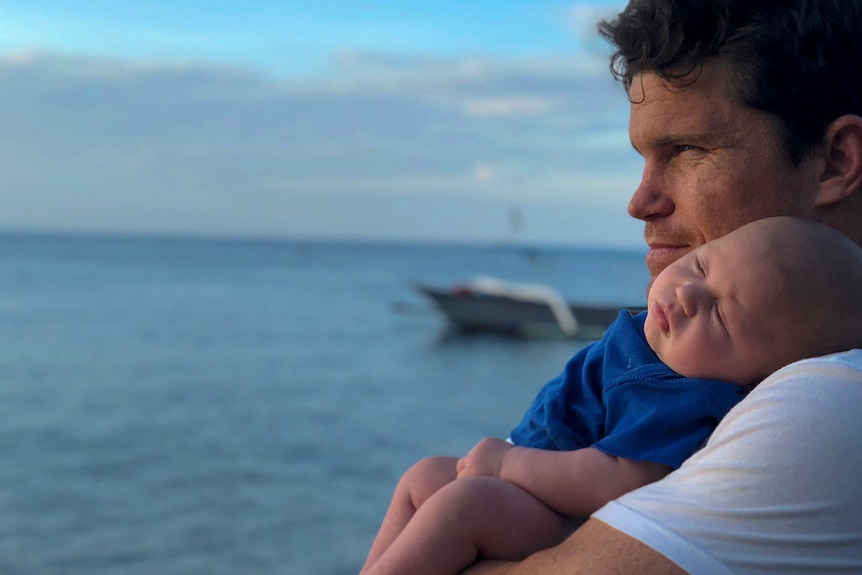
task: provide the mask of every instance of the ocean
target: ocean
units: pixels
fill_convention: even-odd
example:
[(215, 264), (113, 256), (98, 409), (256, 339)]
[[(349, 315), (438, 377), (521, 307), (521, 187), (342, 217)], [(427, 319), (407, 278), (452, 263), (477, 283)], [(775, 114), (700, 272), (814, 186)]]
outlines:
[(416, 245), (305, 241), (4, 234), (0, 236), (0, 572), (9, 575), (353, 575), (359, 571), (400, 474), (419, 458), (434, 454), (462, 455), (483, 436), (506, 437), (541, 386), (560, 372), (568, 358), (586, 342), (566, 340), (520, 340), (497, 336), (458, 336), (412, 286), (418, 282), (444, 286), (478, 275), (553, 285), (569, 300), (620, 305), (642, 305), (648, 278), (641, 250)]

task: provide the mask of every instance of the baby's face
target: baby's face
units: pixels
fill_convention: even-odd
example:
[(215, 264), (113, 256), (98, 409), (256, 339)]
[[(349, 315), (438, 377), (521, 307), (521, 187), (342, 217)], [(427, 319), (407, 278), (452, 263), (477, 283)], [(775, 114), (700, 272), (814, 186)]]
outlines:
[(775, 316), (777, 311), (786, 307), (779, 300), (782, 291), (774, 289), (778, 279), (770, 275), (774, 268), (749, 235), (734, 233), (704, 245), (673, 263), (655, 279), (648, 296), (648, 314), (645, 325), (645, 335), (652, 349), (673, 370), (685, 376), (721, 379), (745, 385), (758, 381), (772, 371), (774, 346), (781, 345), (773, 336), (775, 327), (781, 323)]

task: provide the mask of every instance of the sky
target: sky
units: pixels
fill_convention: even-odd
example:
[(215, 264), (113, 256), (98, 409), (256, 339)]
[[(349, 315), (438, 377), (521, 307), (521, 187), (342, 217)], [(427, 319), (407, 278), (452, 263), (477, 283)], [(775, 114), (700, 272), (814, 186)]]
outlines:
[(559, 1), (541, 0), (359, 0), (203, 1), (3, 0), (0, 17), (0, 230), (424, 241), (619, 246), (642, 246), (642, 224), (627, 216), (626, 205), (639, 180), (642, 164), (627, 140), (628, 100), (607, 69), (610, 50), (594, 31), (599, 19), (611, 17), (624, 6), (624, 0)]

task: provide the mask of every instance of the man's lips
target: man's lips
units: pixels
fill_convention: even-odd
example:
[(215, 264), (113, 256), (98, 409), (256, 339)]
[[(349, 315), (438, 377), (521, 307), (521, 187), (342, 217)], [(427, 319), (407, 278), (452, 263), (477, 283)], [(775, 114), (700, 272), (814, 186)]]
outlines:
[(646, 263), (649, 268), (657, 273), (693, 249), (689, 244), (675, 244), (649, 243), (649, 250), (646, 256)]
[(653, 320), (656, 322), (662, 333), (666, 335), (670, 333), (670, 326), (668, 314), (664, 308), (660, 303), (656, 302), (650, 307), (649, 313), (653, 315)]
[(682, 251), (686, 252), (691, 249), (691, 245), (687, 243), (670, 243), (648, 242), (649, 254), (652, 255), (660, 256), (672, 254), (677, 254)]

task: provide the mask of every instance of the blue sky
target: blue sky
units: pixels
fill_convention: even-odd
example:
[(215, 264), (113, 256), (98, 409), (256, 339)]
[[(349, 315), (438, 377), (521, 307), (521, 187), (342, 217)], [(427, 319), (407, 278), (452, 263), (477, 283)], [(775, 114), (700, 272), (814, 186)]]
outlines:
[[(509, 238), (526, 243), (641, 245), (641, 226), (626, 215), (625, 206), (638, 180), (641, 164), (627, 140), (628, 101), (607, 72), (607, 48), (595, 37), (595, 21), (619, 11), (624, 2), (473, 1), (324, 1), (241, 2), (211, 1), (139, 2), (6, 0), (0, 8), (0, 174), (0, 228), (19, 229), (257, 236), (300, 236), (433, 241), (498, 241)], [(523, 224), (514, 230), (509, 217), (517, 209)]]

